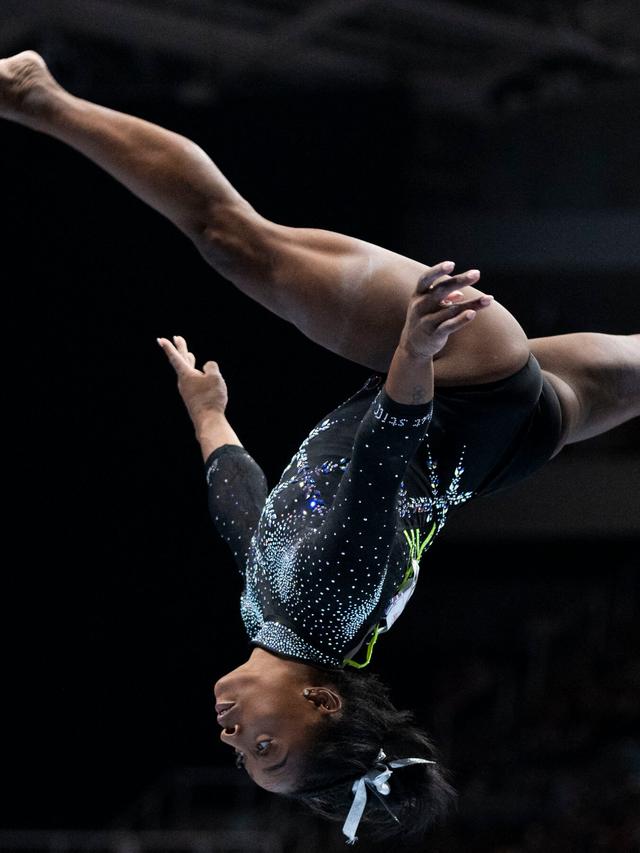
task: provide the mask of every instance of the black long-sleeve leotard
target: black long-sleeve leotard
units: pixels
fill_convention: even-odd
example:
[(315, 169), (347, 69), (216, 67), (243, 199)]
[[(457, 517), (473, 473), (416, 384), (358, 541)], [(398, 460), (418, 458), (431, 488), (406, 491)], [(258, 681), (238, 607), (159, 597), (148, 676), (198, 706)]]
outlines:
[(269, 493), (263, 471), (241, 445), (222, 445), (205, 462), (210, 512), (219, 534), (229, 544), (244, 580), (240, 609), (250, 642), (281, 655), (327, 668), (339, 668), (351, 661), (367, 639), (369, 653), (377, 634), (390, 628), (413, 591), (423, 553), (443, 526), (450, 508), (527, 475), (550, 456), (558, 436), (558, 405), (533, 356), (523, 370), (503, 381), (466, 388), (437, 389), (434, 402), (416, 406), (400, 404), (388, 397), (380, 374), (373, 374), (361, 389), (314, 427), (286, 468), (277, 486)]

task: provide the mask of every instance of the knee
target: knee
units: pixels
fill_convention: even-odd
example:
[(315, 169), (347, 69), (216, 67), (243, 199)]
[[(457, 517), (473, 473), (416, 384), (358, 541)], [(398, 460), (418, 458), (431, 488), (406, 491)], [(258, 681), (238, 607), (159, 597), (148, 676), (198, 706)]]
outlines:
[(461, 331), (459, 335), (454, 337), (454, 343), (458, 345), (460, 354), (464, 351), (466, 381), (473, 383), (485, 383), (499, 380), (515, 374), (527, 363), (530, 355), (529, 342), (523, 329), (510, 312), (495, 301), (489, 308), (479, 313), (473, 323)]
[(451, 336), (434, 365), (436, 385), (454, 385), (483, 384), (501, 380), (514, 374), (524, 367), (530, 356), (529, 340), (515, 318), (498, 303), (494, 303), (489, 309), (478, 314), (475, 320), (455, 335)]
[(509, 376), (521, 369), (528, 361), (531, 353), (528, 341), (525, 334), (519, 326), (517, 330), (512, 330), (503, 337), (500, 352), (495, 354), (495, 358), (496, 372), (500, 372), (502, 376)]
[(268, 223), (246, 203), (230, 203), (224, 205), (223, 209), (218, 208), (196, 231), (192, 237), (193, 241), (207, 262), (224, 276), (232, 280), (249, 277), (262, 278), (267, 276), (271, 261), (268, 246)]
[(524, 331), (514, 316), (496, 300), (488, 309), (480, 312), (468, 328), (473, 331), (473, 337), (470, 336), (469, 343), (476, 356), (479, 365), (484, 365), (487, 372), (484, 381), (496, 380), (513, 374), (523, 367), (528, 360), (530, 353), (529, 341)]

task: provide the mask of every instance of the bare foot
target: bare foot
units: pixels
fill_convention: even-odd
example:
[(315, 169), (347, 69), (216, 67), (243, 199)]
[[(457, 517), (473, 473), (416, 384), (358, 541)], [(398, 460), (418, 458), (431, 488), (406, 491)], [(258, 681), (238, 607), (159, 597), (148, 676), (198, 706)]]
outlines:
[(42, 57), (34, 51), (24, 51), (12, 57), (0, 60), (0, 117), (16, 121), (35, 116), (44, 108), (51, 92), (63, 90), (51, 75)]

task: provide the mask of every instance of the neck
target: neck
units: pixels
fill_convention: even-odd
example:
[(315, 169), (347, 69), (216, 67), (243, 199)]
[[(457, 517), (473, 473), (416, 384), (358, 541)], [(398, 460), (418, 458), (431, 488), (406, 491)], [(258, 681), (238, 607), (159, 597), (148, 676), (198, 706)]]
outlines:
[(311, 678), (314, 683), (320, 683), (324, 678), (321, 670), (309, 664), (293, 660), (283, 658), (276, 654), (259, 647), (255, 647), (244, 666), (249, 669), (258, 668), (263, 672), (286, 672), (292, 678), (306, 681)]

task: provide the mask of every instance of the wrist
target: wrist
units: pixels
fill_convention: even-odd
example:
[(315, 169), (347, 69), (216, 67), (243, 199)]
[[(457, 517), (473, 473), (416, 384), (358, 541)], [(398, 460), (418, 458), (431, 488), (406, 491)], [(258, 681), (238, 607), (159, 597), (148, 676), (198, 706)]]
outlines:
[(396, 349), (386, 378), (385, 387), (386, 392), (393, 401), (406, 405), (422, 405), (430, 401), (433, 397), (433, 357), (414, 352), (411, 347), (400, 344)]
[(16, 121), (36, 131), (49, 131), (73, 100), (78, 100), (56, 83), (52, 83), (47, 80), (42, 81), (38, 80), (31, 85), (23, 94), (16, 105)]
[(227, 423), (225, 412), (217, 409), (202, 409), (197, 412), (190, 411), (190, 415), (192, 420), (197, 437), (200, 438), (203, 433), (208, 433), (222, 425)]
[(207, 460), (212, 452), (223, 445), (230, 444), (242, 446), (242, 443), (227, 420), (223, 411), (215, 410), (207, 410), (199, 415), (194, 421), (196, 436), (201, 449), (203, 460)]
[(426, 366), (433, 361), (433, 353), (426, 353), (415, 348), (409, 339), (400, 338), (401, 339), (395, 351), (406, 361), (415, 362), (417, 366), (423, 365)]

